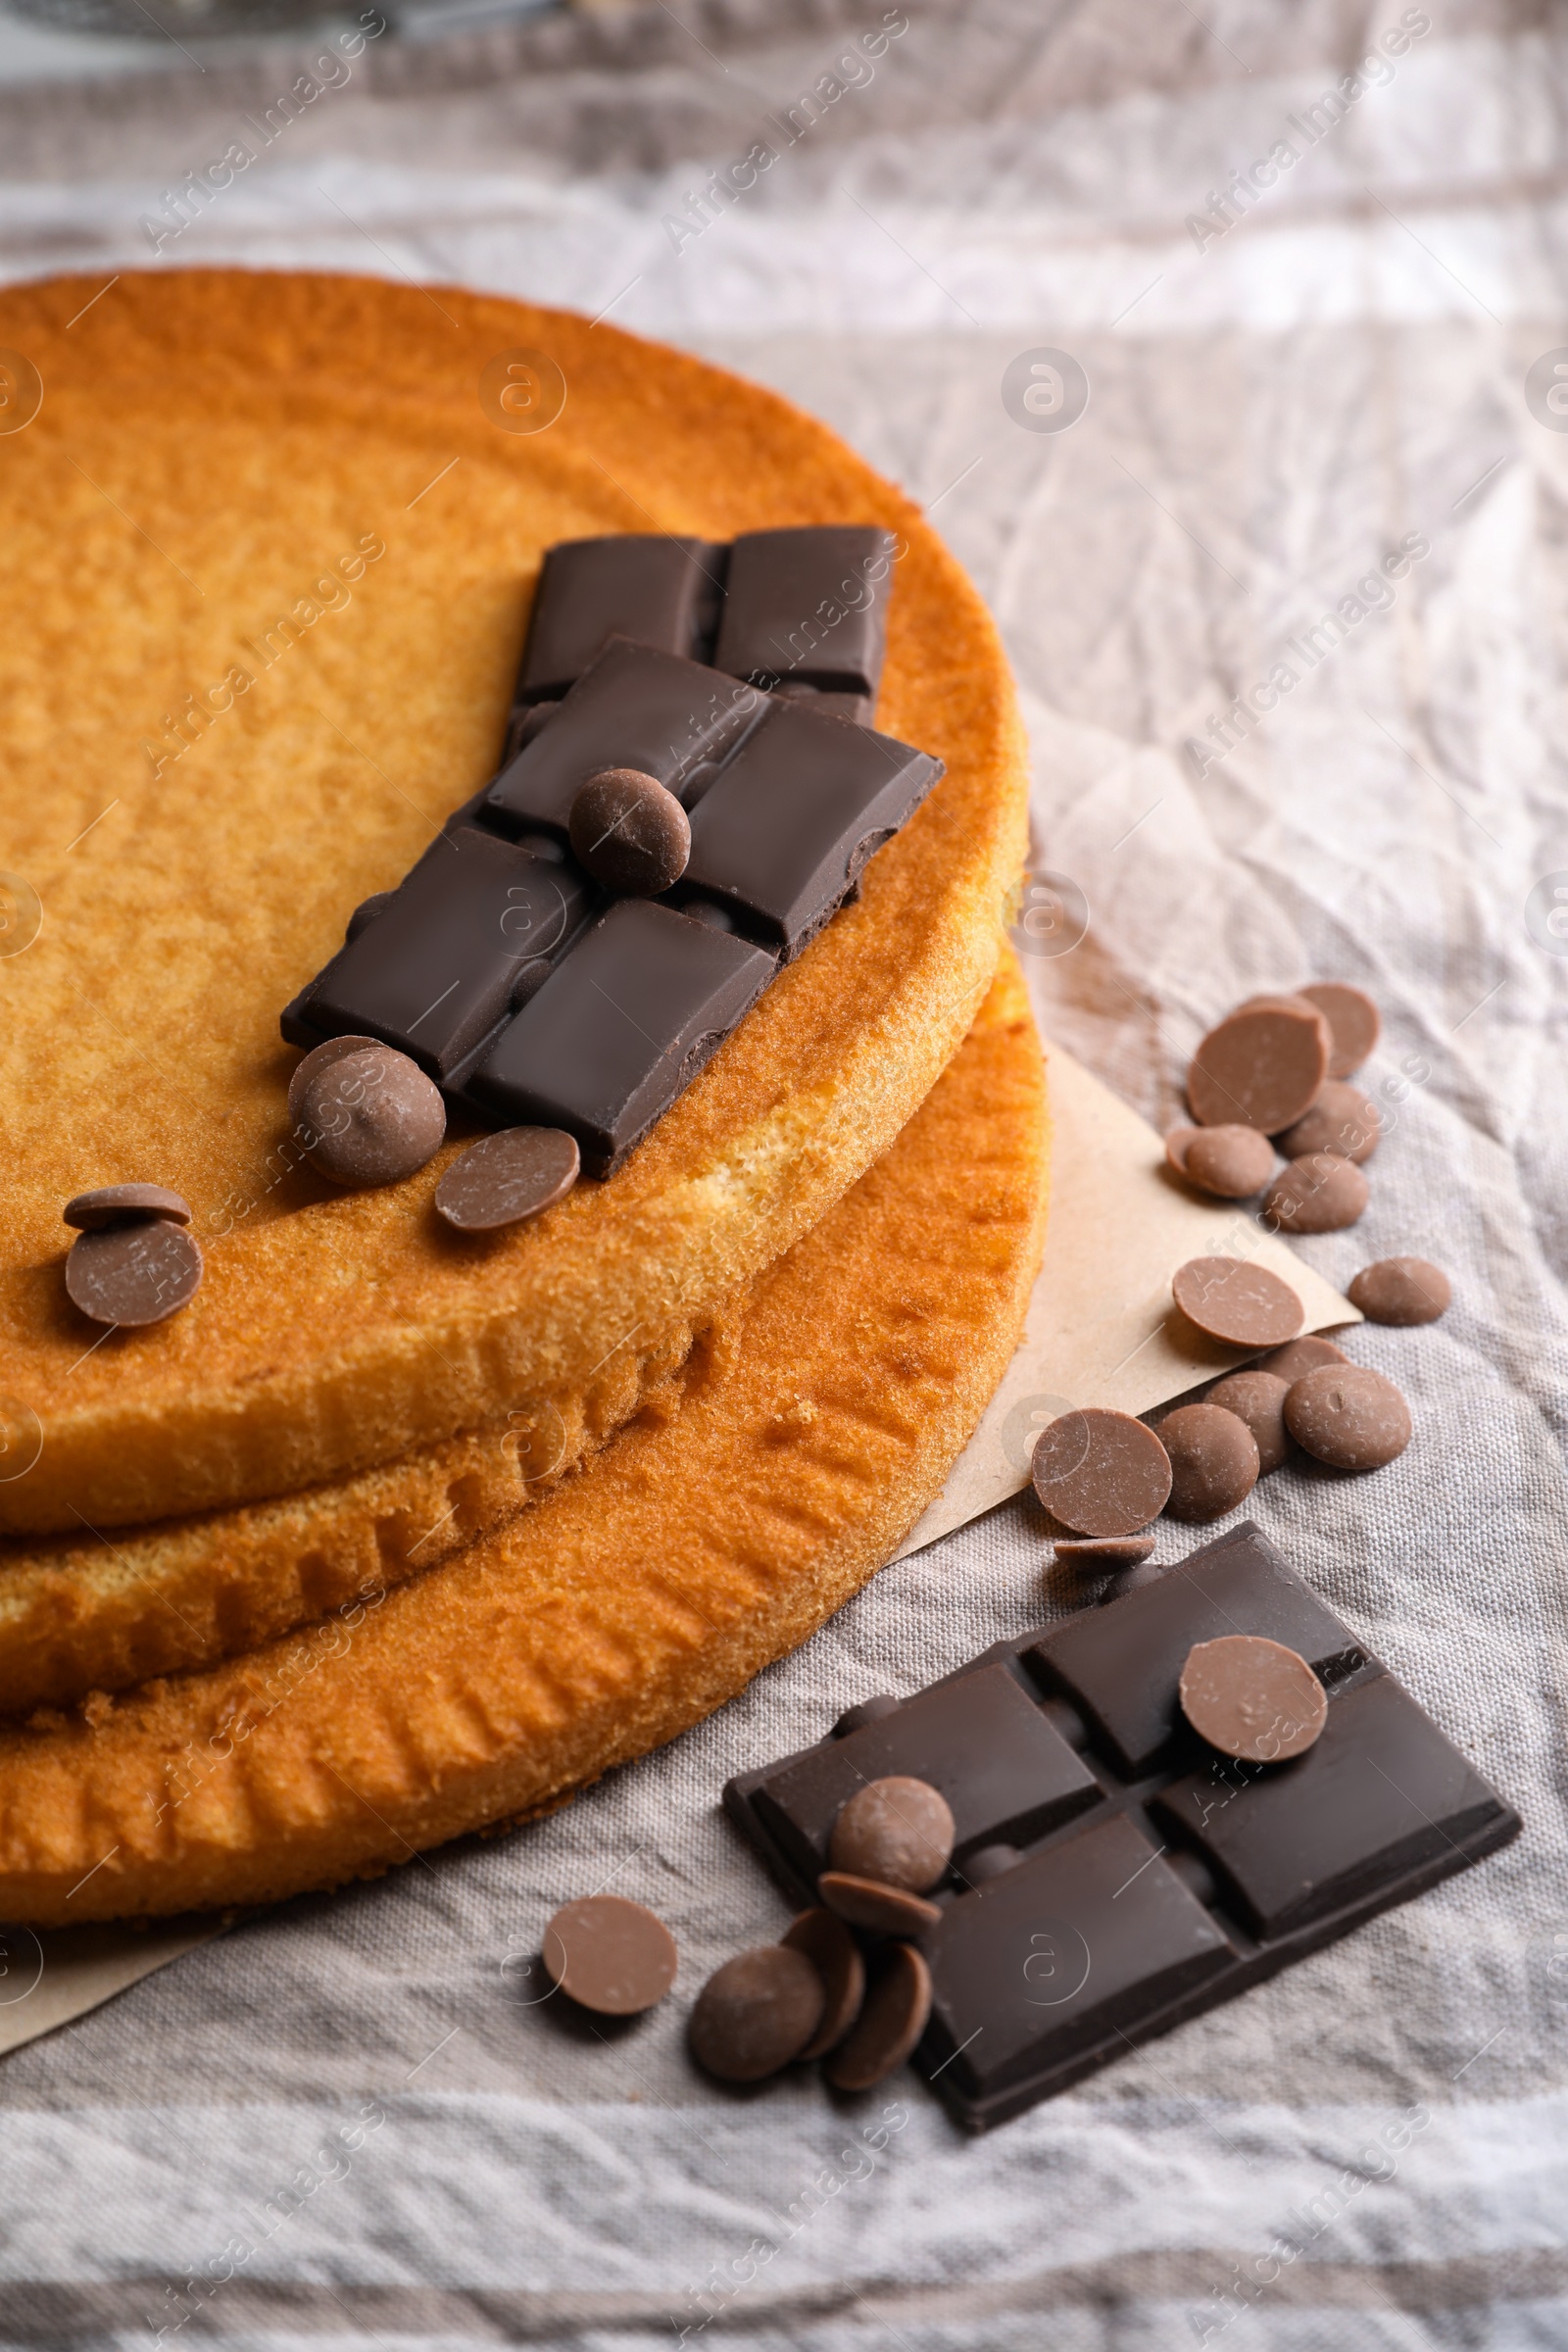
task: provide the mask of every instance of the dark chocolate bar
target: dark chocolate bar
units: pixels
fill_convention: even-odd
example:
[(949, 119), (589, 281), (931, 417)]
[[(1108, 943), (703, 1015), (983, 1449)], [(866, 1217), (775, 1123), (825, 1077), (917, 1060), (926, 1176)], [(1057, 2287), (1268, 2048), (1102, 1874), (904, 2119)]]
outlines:
[[(399, 888), (364, 903), (350, 922), (345, 946), (282, 1013), (283, 1037), (307, 1050), (336, 1035), (371, 1035), (415, 1056), (456, 1105), (487, 1122), (550, 1123), (576, 1137), (588, 1174), (610, 1174), (707, 1061), (784, 960), (799, 953), (856, 889), (867, 859), (909, 816), (942, 773), (941, 762), (847, 718), (868, 718), (880, 667), (891, 537), (872, 527), (754, 533), (729, 548), (656, 536), (575, 542), (551, 551), (541, 575), (503, 771), (456, 811)], [(668, 788), (692, 814), (691, 859), (667, 902), (609, 901), (569, 857), (570, 807), (588, 776), (607, 767), (633, 767)], [(765, 652), (801, 657), (778, 699), (710, 662), (726, 575), (737, 583), (728, 639), (734, 663), (758, 669)], [(772, 639), (810, 598), (810, 625), (796, 647)]]
[(703, 897), (729, 907), (745, 929), (789, 959), (799, 953), (838, 906), (873, 853), (901, 828), (943, 772), (940, 762), (893, 739), (820, 714), (801, 700), (775, 700), (703, 793), (691, 816), (691, 856), (677, 892), (683, 904)]
[(471, 1098), (492, 1116), (513, 1123), (561, 1127), (576, 1137), (588, 1172), (602, 1175), (613, 1169), (705, 1064), (774, 975), (774, 958), (738, 938), (646, 900), (622, 900), (612, 905), (507, 1028), (471, 1075)]
[[(817, 1746), (729, 1783), (724, 1803), (798, 1899), (811, 1901), (838, 1804), (865, 1780), (906, 1773), (941, 1789), (958, 1829), (952, 1870), (931, 1895), (943, 1917), (921, 1939), (933, 1979), (933, 2014), (915, 2059), (957, 2119), (976, 2131), (1004, 2120), (1477, 1861), (1515, 1837), (1521, 1822), (1398, 1683), (1249, 1523), (1101, 1606), (1011, 1639), (909, 1700), (862, 1702)], [(1214, 1751), (1184, 1721), (1177, 1690), (1192, 1645), (1233, 1634), (1260, 1635), (1294, 1648), (1313, 1664), (1329, 1694), (1326, 1726), (1314, 1745), (1288, 1763), (1245, 1766)]]

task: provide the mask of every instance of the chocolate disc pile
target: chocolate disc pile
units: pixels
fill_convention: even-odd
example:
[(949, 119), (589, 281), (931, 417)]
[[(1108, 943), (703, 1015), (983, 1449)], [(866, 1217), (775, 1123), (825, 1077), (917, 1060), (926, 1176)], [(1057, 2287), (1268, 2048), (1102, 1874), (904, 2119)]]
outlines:
[[(862, 2090), (881, 2081), (908, 2057), (925, 2028), (932, 1997), (930, 1971), (912, 1938), (941, 1922), (941, 1907), (923, 1898), (949, 1869), (955, 1835), (954, 1815), (939, 1790), (915, 1777), (892, 1776), (864, 1784), (840, 1809), (830, 1837), (827, 1869), (816, 1881), (821, 1906), (800, 1914), (778, 1945), (754, 1947), (722, 1965), (702, 1988), (689, 2023), (689, 2045), (700, 2066), (722, 2081), (756, 2082), (795, 2061), (825, 2060), (825, 2079), (839, 2090)], [(873, 1939), (863, 1950), (852, 1927)]]
[[(1315, 983), (1298, 992), (1252, 998), (1237, 1007), (1201, 1040), (1189, 1068), (1187, 1093), (1196, 1126), (1176, 1129), (1166, 1140), (1168, 1161), (1194, 1187), (1222, 1199), (1246, 1200), (1264, 1192), (1264, 1220), (1293, 1234), (1340, 1231), (1358, 1220), (1370, 1196), (1360, 1164), (1371, 1158), (1381, 1135), (1378, 1109), (1367, 1094), (1347, 1082), (1371, 1052), (1381, 1031), (1378, 1010), (1364, 992), (1342, 983)], [(1276, 1150), (1287, 1165), (1276, 1172)]]

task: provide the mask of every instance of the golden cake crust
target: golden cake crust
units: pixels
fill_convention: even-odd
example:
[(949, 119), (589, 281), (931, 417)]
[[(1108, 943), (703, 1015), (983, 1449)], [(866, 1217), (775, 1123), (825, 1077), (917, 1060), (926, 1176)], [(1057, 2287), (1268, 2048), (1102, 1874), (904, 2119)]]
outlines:
[(972, 1034), (905, 1132), (825, 1219), (757, 1280), (734, 1346), (715, 1351), (665, 1425), (631, 1424), (594, 1462), (497, 1534), (431, 1573), (253, 1654), (0, 1734), (0, 1916), (40, 1926), (260, 1900), (378, 1872), (416, 1849), (538, 1808), (701, 1719), (809, 1634), (878, 1567), (937, 1490), (1004, 1372), (1020, 1329), (1043, 1240), (1047, 1163), (1044, 1069), (1022, 989), (1009, 956)]
[[(11, 1173), (0, 1206), (0, 1408), (11, 1465), (42, 1444), (25, 1474), (0, 1476), (0, 1531), (78, 1533), (289, 1493), (490, 1425), (520, 1402), (586, 1389), (612, 1349), (691, 1327), (808, 1229), (896, 1136), (962, 1038), (995, 968), (999, 909), (1023, 856), (1024, 765), (1012, 692), (997, 635), (970, 584), (912, 507), (820, 425), (738, 378), (579, 318), (461, 293), (330, 277), (187, 271), (122, 278), (78, 318), (97, 283), (56, 279), (0, 295), (0, 343), (27, 355), (45, 386), (41, 413), (0, 443), (0, 703), (8, 710), (4, 866), (42, 906), (37, 938), (0, 960), (0, 1097)], [(724, 537), (752, 526), (855, 519), (900, 533), (880, 723), (947, 760), (945, 782), (866, 872), (863, 893), (781, 978), (620, 1173), (507, 1236), (464, 1241), (431, 1216), (430, 1197), (456, 1143), (407, 1185), (348, 1197), (278, 1164), (291, 1053), (278, 1042), (277, 1012), (337, 946), (352, 906), (401, 878), (439, 821), (492, 771), (539, 552), (564, 536), (662, 527)], [(208, 1274), (192, 1306), (163, 1326), (100, 1340), (64, 1298), (62, 1202), (88, 1186), (139, 1179), (171, 1184), (193, 1202)], [(477, 393), (485, 365), (517, 347), (544, 348), (565, 373), (564, 413), (536, 436), (499, 430)]]

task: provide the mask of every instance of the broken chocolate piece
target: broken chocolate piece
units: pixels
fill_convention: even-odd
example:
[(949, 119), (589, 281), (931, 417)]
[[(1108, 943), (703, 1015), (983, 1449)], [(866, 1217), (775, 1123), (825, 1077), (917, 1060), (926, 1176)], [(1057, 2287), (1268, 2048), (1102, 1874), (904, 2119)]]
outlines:
[(896, 543), (892, 534), (875, 526), (821, 526), (745, 533), (732, 543), (713, 658), (715, 667), (770, 688), (785, 681), (858, 695), (875, 696), (884, 657), (889, 577)]
[(478, 1102), (513, 1122), (561, 1128), (576, 1137), (587, 1171), (599, 1177), (612, 1172), (706, 1063), (772, 978), (774, 959), (757, 948), (650, 901), (623, 900), (614, 905), (561, 962), (474, 1069), (469, 1084)]
[(363, 1032), (409, 1054), (435, 1079), (446, 1081), (509, 1012), (520, 991), (538, 984), (580, 927), (588, 911), (587, 884), (573, 863), (546, 859), (474, 825), (462, 824), (438, 836), (380, 913), (332, 958), (299, 1009), (301, 1017), (317, 1033)]
[(725, 906), (757, 937), (790, 960), (815, 935), (858, 878), (868, 858), (907, 820), (943, 773), (941, 762), (889, 737), (825, 718), (803, 700), (776, 700), (700, 800), (691, 816), (691, 852), (678, 893), (684, 903), (698, 896)]
[(524, 706), (564, 695), (614, 634), (688, 660), (703, 660), (710, 645), (728, 550), (695, 538), (649, 534), (623, 534), (561, 543), (547, 550), (540, 572), (514, 703)]
[(574, 799), (588, 777), (608, 768), (629, 768), (649, 776), (688, 804), (768, 704), (760, 693), (701, 664), (613, 637), (572, 687), (554, 716), (523, 748), (482, 796), (481, 820), (511, 834), (540, 829), (566, 843)]

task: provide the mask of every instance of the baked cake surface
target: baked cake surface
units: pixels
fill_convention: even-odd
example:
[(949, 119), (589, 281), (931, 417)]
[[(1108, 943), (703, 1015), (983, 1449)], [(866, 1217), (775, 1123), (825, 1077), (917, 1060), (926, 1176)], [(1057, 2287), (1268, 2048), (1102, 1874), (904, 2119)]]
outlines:
[[(545, 1397), (585, 1396), (612, 1350), (688, 1332), (813, 1224), (895, 1138), (965, 1034), (996, 965), (999, 912), (1023, 855), (1022, 739), (1001, 645), (973, 589), (911, 506), (825, 430), (768, 393), (602, 324), (466, 294), (316, 276), (185, 271), (123, 277), (84, 314), (97, 283), (56, 279), (0, 296), (0, 343), (27, 356), (45, 387), (41, 413), (0, 444), (0, 699), (7, 712), (3, 845), (17, 919), (0, 961), (0, 1090), (9, 1172), (0, 1208), (0, 1387), (14, 1475), (0, 1480), (0, 1531), (78, 1533), (295, 1492), (483, 1427)], [(464, 1134), (407, 1184), (347, 1197), (280, 1160), (291, 1052), (277, 1041), (278, 1010), (338, 945), (351, 908), (399, 880), (439, 822), (495, 770), (538, 558), (551, 543), (604, 531), (690, 530), (717, 538), (769, 524), (876, 521), (900, 534), (879, 724), (946, 760), (945, 781), (864, 874), (863, 894), (789, 967), (622, 1170), (508, 1235), (477, 1243), (443, 1231), (429, 1201)], [(170, 1184), (193, 1203), (207, 1277), (187, 1311), (155, 1329), (99, 1338), (64, 1298), (62, 1203), (90, 1186), (136, 1180)], [(565, 409), (544, 432), (504, 431), (480, 396), (483, 371), (517, 349), (545, 350), (564, 374)]]
[(699, 1721), (819, 1625), (882, 1564), (936, 1492), (1001, 1378), (1020, 1330), (1043, 1241), (1048, 1158), (1045, 1072), (1022, 986), (1009, 953), (973, 1032), (906, 1128), (825, 1219), (757, 1279), (721, 1344), (698, 1351), (661, 1409), (634, 1422), (577, 1476), (443, 1566), (248, 1655), (0, 1730), (0, 1917), (42, 1925), (270, 1898), (380, 1871), (413, 1850), (538, 1808)]

